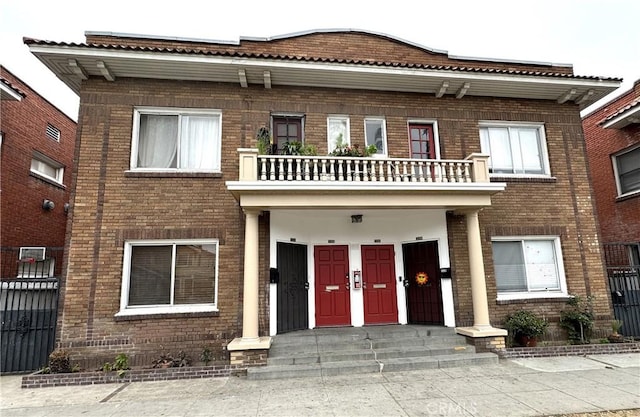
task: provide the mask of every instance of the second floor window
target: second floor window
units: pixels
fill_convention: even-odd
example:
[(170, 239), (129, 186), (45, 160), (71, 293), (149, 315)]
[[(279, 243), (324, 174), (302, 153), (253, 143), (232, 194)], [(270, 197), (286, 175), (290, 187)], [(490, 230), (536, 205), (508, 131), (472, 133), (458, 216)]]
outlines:
[(328, 152), (331, 152), (340, 146), (350, 146), (350, 137), (349, 118), (346, 116), (330, 116), (327, 120), (328, 146)]
[(303, 128), (302, 117), (294, 116), (274, 116), (272, 120), (273, 124), (273, 140), (277, 147), (276, 154), (286, 150), (288, 144), (296, 143), (303, 143)]
[(482, 152), (490, 155), (489, 165), (491, 174), (516, 175), (550, 175), (542, 126), (511, 125), (511, 126), (492, 124), (480, 127), (480, 135)]
[(366, 146), (375, 145), (377, 149), (377, 153), (374, 155), (383, 156), (387, 156), (387, 144), (385, 120), (381, 118), (365, 118), (365, 142)]
[(135, 120), (131, 168), (149, 170), (175, 170), (220, 172), (221, 137), (221, 113), (213, 111), (138, 109), (135, 115)]
[(624, 151), (618, 154), (613, 157), (614, 166), (614, 170), (616, 178), (616, 183), (619, 196), (640, 192), (640, 146), (633, 149)]

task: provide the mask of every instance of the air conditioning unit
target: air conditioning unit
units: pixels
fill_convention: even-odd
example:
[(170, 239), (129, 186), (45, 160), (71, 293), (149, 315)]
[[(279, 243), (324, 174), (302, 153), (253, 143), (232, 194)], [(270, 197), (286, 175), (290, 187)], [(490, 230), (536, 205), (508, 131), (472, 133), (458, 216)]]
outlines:
[(19, 257), (20, 261), (25, 262), (44, 261), (45, 257), (46, 247), (21, 247)]

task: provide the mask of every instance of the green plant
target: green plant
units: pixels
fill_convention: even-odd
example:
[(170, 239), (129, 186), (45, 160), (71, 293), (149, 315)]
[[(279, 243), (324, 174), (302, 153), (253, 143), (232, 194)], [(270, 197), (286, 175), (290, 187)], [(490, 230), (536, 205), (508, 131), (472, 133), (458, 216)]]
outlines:
[(49, 366), (48, 366), (50, 373), (71, 373), (73, 370), (71, 364), (69, 352), (65, 350), (61, 349), (55, 349), (49, 356)]
[(203, 363), (204, 361), (205, 366), (209, 366), (208, 365), (214, 358), (213, 352), (211, 350), (208, 346), (204, 346), (200, 355), (200, 358)]
[(117, 371), (118, 377), (123, 377), (126, 373), (126, 371), (130, 369), (128, 361), (129, 359), (127, 355), (123, 353), (119, 353), (115, 358), (113, 363), (109, 362), (105, 362), (100, 369), (101, 371), (106, 372)]
[(286, 155), (294, 155), (313, 156), (317, 155), (317, 146), (308, 144), (303, 144), (298, 141), (293, 141), (291, 142), (285, 142), (281, 150), (281, 154)]
[(377, 153), (377, 147), (373, 144), (365, 147), (364, 149), (361, 149), (358, 144), (351, 145), (344, 143), (343, 137), (340, 133), (336, 139), (336, 146), (334, 150), (329, 153), (330, 156), (336, 156), (359, 157), (369, 157)]
[(585, 344), (589, 343), (595, 318), (593, 310), (593, 297), (589, 296), (585, 298), (578, 296), (573, 296), (567, 302), (568, 308), (560, 312), (560, 326), (564, 328), (567, 332), (568, 337), (570, 344)]
[(548, 324), (547, 320), (530, 311), (525, 310), (521, 310), (508, 316), (507, 317), (504, 323), (507, 329), (515, 339), (522, 337), (537, 338), (545, 334)]
[(613, 334), (619, 334), (620, 329), (622, 328), (623, 322), (620, 320), (616, 320), (613, 320), (611, 324)]
[(127, 354), (121, 353), (116, 356), (116, 357), (114, 361), (114, 369), (119, 370), (125, 370), (129, 369), (128, 358)]
[(272, 147), (272, 143), (271, 136), (269, 129), (265, 127), (260, 127), (256, 134), (257, 146), (259, 154), (263, 155), (267, 154), (271, 154)]

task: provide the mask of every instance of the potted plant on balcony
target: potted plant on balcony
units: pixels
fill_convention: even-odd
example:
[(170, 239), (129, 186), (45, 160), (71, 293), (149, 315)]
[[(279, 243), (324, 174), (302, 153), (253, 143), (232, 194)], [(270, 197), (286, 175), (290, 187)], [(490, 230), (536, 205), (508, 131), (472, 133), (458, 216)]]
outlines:
[(344, 143), (342, 134), (340, 134), (336, 140), (336, 146), (333, 151), (329, 153), (330, 156), (353, 157), (369, 157), (372, 155), (377, 153), (377, 147), (374, 145), (370, 145), (361, 150), (358, 144), (350, 145)]
[(528, 310), (522, 310), (507, 316), (507, 317), (504, 323), (512, 339), (519, 345), (525, 347), (536, 347), (538, 338), (545, 334), (548, 324), (547, 320)]

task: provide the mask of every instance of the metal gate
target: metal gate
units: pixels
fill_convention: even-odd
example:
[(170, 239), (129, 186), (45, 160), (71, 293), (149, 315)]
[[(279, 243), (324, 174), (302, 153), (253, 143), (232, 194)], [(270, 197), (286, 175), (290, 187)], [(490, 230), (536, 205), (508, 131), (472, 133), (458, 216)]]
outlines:
[(631, 244), (604, 244), (607, 272), (612, 299), (614, 314), (615, 318), (622, 322), (621, 334), (627, 337), (640, 338), (640, 262), (638, 261), (640, 245), (636, 243)]
[(36, 370), (46, 365), (50, 354), (54, 347), (57, 317), (58, 295), (58, 278), (28, 279), (20, 278), (8, 280), (4, 279), (0, 282), (0, 373), (22, 372)]

